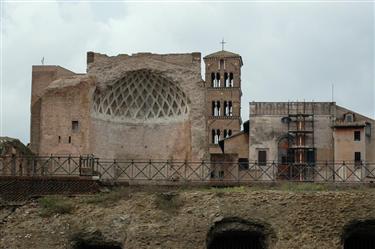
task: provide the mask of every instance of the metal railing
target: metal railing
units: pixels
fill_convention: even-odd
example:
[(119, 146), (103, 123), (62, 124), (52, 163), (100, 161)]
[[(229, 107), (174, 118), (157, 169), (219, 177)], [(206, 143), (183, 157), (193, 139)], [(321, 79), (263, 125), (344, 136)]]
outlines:
[(252, 161), (247, 163), (241, 162), (228, 162), (202, 161), (197, 162), (187, 161), (157, 160), (122, 160), (118, 159), (114, 160), (102, 159), (90, 155), (81, 157), (65, 156), (59, 156), (9, 157), (0, 157), (0, 176), (36, 176), (40, 177), (47, 176), (51, 177), (66, 176), (83, 176), (105, 181), (153, 181), (176, 182), (253, 182), (288, 181), (315, 182), (339, 182), (358, 183), (371, 182), (375, 180), (375, 163), (346, 161), (338, 162), (321, 161), (312, 163), (301, 164), (297, 163), (279, 163), (275, 161), (262, 162)]

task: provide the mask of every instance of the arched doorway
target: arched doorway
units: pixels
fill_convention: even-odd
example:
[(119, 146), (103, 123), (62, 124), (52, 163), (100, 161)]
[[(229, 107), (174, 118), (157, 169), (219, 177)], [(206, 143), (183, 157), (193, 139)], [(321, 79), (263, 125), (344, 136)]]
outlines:
[(343, 249), (375, 249), (375, 220), (369, 220), (367, 221), (359, 221), (353, 222), (347, 226), (344, 230), (343, 235)]
[(270, 242), (274, 237), (274, 233), (271, 230), (268, 225), (261, 224), (256, 222), (251, 222), (247, 221), (237, 218), (226, 218), (216, 223), (211, 229), (208, 234), (207, 241), (207, 249), (267, 249)]

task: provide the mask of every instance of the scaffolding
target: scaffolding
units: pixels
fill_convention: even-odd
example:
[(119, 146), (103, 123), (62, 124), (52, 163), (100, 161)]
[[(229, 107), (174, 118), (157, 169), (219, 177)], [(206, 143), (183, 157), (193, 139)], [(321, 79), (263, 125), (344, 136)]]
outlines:
[(313, 168), (316, 160), (316, 153), (314, 137), (314, 102), (288, 102), (288, 153), (289, 175), (290, 179), (303, 180), (313, 180), (314, 174)]

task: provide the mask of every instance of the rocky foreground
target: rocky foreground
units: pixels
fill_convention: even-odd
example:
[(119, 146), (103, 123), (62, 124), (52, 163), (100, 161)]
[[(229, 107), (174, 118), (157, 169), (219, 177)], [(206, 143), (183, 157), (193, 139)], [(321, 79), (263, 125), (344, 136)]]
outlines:
[(289, 249), (319, 248), (328, 249), (337, 249), (342, 248), (341, 240), (345, 226), (354, 221), (363, 220), (375, 220), (375, 189), (350, 190), (298, 189), (265, 189), (242, 187), (215, 189), (210, 188), (194, 189), (141, 189), (133, 187), (125, 187), (89, 196), (61, 197), (52, 196), (31, 200), (21, 205), (2, 205), (0, 212), (0, 248), (9, 249), (24, 248), (43, 249), (54, 248), (58, 249), (75, 248), (98, 248), (117, 249), (121, 248), (134, 249), (148, 248), (157, 249), (205, 249), (208, 233), (213, 226), (222, 219), (234, 217), (249, 221), (267, 225), (269, 234), (265, 234), (268, 248)]

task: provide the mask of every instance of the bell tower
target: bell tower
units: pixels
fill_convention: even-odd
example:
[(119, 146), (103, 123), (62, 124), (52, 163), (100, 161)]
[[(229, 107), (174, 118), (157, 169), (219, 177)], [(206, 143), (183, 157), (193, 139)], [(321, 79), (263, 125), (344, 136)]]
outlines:
[[(228, 51), (224, 51), (224, 46), (222, 50), (208, 55), (204, 57), (205, 69), (205, 78), (206, 98), (208, 138), (209, 150), (212, 159), (212, 154), (222, 154), (221, 150), (219, 146), (219, 141), (232, 135), (240, 131), (242, 121), (240, 116), (241, 110), (241, 98), (242, 94), (241, 87), (241, 68), (243, 64), (241, 56), (237, 54)], [(221, 45), (225, 45), (223, 41)]]

